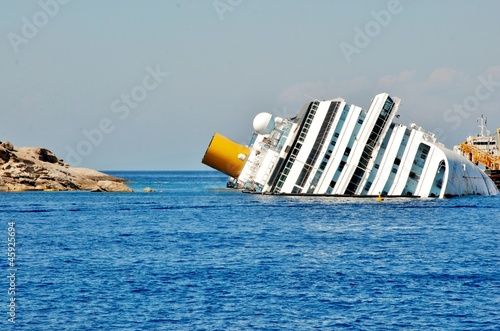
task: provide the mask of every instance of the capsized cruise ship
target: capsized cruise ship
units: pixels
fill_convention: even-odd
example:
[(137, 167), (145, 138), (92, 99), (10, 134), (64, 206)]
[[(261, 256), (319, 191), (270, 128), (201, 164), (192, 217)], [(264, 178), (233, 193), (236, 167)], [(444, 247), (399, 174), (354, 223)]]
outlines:
[(446, 148), (436, 141), (435, 135), (413, 124), (408, 127), (394, 122), (401, 100), (383, 93), (375, 96), (368, 110), (348, 103), (342, 98), (324, 101), (316, 100), (305, 105), (296, 117), (288, 118), (275, 117), (268, 113), (259, 113), (253, 121), (254, 133), (248, 146), (241, 145), (217, 133), (213, 137), (203, 158), (202, 163), (231, 176), (227, 186), (255, 193), (270, 194), (353, 196), (422, 197), (448, 197), (466, 195), (494, 195), (499, 193), (494, 183), (480, 168), (463, 156)]

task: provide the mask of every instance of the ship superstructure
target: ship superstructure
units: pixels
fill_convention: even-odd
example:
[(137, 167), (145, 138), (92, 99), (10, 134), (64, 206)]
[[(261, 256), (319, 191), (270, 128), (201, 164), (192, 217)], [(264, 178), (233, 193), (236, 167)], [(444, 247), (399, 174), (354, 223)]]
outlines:
[(500, 147), (499, 143), (500, 139), (500, 128), (497, 129), (496, 136), (491, 134), (491, 133), (487, 128), (487, 119), (482, 114), (478, 119), (480, 131), (476, 136), (470, 136), (463, 142), (459, 146), (455, 146), (454, 150), (467, 158), (476, 165), (480, 164), (485, 167), (485, 172), (494, 182), (500, 189)]
[(269, 194), (323, 195), (348, 196), (398, 196), (441, 197), (472, 194), (489, 195), (498, 193), (496, 186), (484, 172), (467, 159), (447, 149), (437, 141), (434, 135), (413, 124), (408, 127), (394, 122), (401, 101), (382, 92), (374, 97), (368, 110), (348, 103), (342, 98), (322, 101), (316, 100), (305, 105), (296, 117), (288, 118), (275, 117), (268, 113), (259, 113), (253, 121), (254, 133), (248, 147), (238, 144), (218, 134), (214, 135), (202, 162), (230, 176), (230, 186), (256, 193)]

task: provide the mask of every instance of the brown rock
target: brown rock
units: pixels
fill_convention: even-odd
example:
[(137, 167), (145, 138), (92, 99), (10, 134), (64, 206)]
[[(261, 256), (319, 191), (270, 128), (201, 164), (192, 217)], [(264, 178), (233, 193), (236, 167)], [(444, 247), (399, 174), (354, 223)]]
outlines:
[(90, 191), (95, 192), (133, 192), (133, 190), (124, 184), (123, 183), (106, 180), (102, 180), (97, 182), (96, 186)]
[(80, 187), (74, 183), (70, 180), (66, 180), (59, 183), (61, 184), (61, 185), (69, 189), (74, 190), (80, 190)]
[(29, 186), (35, 186), (36, 182), (34, 179), (28, 178), (23, 178), (18, 182), (21, 184)]
[(13, 144), (8, 141), (3, 141), (5, 142), (2, 142), (1, 146), (5, 148), (6, 150), (10, 151), (14, 151), (14, 147)]
[(130, 188), (124, 184), (126, 180), (108, 175), (95, 170), (83, 168), (73, 168), (62, 160), (57, 158), (54, 153), (47, 149), (43, 148), (22, 147), (14, 149), (14, 146), (8, 142), (0, 143), (0, 191), (15, 191), (38, 190), (53, 191), (94, 190), (104, 192), (133, 192)]
[(10, 152), (4, 147), (0, 145), (0, 160), (2, 160), (4, 162), (8, 162), (10, 159)]
[(58, 163), (59, 160), (52, 151), (49, 150), (44, 148), (40, 148), (35, 151), (38, 155), (38, 159), (43, 162), (56, 163)]

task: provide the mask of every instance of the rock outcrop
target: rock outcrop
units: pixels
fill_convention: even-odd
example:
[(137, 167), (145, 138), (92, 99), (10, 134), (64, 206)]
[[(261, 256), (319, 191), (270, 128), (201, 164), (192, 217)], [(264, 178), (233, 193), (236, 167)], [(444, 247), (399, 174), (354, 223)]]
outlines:
[(131, 189), (123, 183), (114, 181), (106, 180), (102, 180), (97, 182), (96, 186), (92, 189), (92, 192), (133, 192), (133, 190)]
[(17, 148), (8, 141), (0, 142), (0, 191), (69, 191), (82, 190), (108, 192), (131, 192), (132, 190), (123, 183), (127, 180), (111, 176), (106, 174), (92, 169), (72, 167), (49, 150), (44, 148), (35, 148), (29, 147)]

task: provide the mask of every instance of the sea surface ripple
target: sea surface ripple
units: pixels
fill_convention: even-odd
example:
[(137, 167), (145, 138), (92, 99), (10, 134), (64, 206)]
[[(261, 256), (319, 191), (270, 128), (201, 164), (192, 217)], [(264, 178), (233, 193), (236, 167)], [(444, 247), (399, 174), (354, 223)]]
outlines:
[[(2, 308), (1, 329), (8, 327), (7, 222), (16, 222), (16, 328), (27, 330), (411, 330), (500, 330), (500, 197), (464, 197), (449, 199), (388, 199), (381, 203), (371, 199), (316, 198), (252, 195), (224, 189), (226, 177), (214, 172), (112, 172), (130, 179), (136, 193), (34, 192), (0, 194), (0, 217), (4, 235)], [(153, 188), (155, 193), (142, 193), (145, 186)]]

